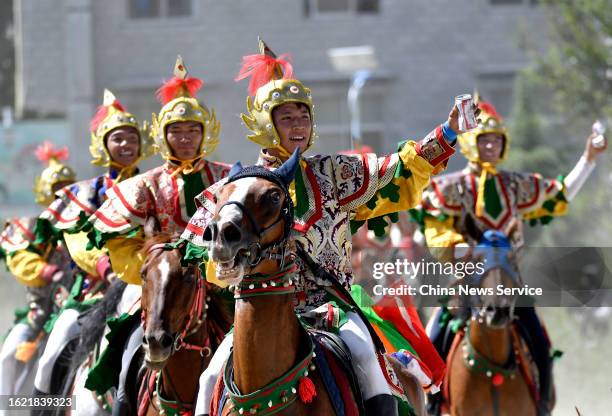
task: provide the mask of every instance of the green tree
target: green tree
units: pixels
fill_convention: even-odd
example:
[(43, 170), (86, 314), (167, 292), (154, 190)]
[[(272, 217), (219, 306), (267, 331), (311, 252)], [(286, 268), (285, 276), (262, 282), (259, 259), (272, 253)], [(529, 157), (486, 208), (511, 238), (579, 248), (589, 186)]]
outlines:
[[(593, 121), (598, 118), (607, 121), (608, 126), (612, 128), (612, 9), (608, 0), (542, 0), (550, 27), (550, 47), (544, 55), (532, 50), (535, 65), (533, 70), (519, 74), (515, 88), (515, 102), (511, 126), (514, 143), (514, 156), (509, 162), (513, 167), (537, 171), (549, 176), (567, 174), (582, 152)], [(598, 162), (599, 167), (578, 196), (571, 204), (569, 217), (555, 220), (552, 227), (545, 227), (536, 240), (547, 244), (564, 244), (609, 245), (612, 225), (607, 219), (612, 208), (612, 202), (609, 195), (611, 180), (609, 173), (612, 167), (609, 156), (603, 156)]]
[(565, 116), (568, 123), (578, 129), (589, 126), (594, 118), (612, 119), (612, 9), (609, 0), (545, 0), (544, 3), (552, 31), (552, 46), (544, 57), (538, 59), (538, 71), (540, 78), (552, 91), (556, 108)]
[(522, 171), (532, 171), (540, 173), (546, 177), (553, 177), (559, 174), (559, 164), (564, 158), (561, 150), (557, 132), (554, 132), (553, 127), (544, 123), (539, 100), (541, 89), (532, 71), (526, 70), (519, 73), (515, 79), (513, 90), (513, 104), (510, 116), (509, 133), (511, 140), (511, 150), (508, 155), (508, 159), (504, 165), (506, 169)]

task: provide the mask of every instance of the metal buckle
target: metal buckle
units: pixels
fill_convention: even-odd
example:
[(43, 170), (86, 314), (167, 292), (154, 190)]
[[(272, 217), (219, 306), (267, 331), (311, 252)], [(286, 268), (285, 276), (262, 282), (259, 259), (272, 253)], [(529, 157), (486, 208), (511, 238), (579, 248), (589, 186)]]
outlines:
[[(250, 257), (249, 262), (249, 266), (253, 267), (257, 265), (262, 259), (260, 253), (261, 255), (261, 246), (258, 241), (249, 245), (249, 253)], [(256, 254), (254, 254), (256, 249)]]

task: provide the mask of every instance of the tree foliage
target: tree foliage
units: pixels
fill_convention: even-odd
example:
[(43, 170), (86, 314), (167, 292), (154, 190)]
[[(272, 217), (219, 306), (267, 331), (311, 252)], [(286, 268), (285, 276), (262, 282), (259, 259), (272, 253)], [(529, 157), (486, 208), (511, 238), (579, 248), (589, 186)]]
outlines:
[(538, 59), (538, 72), (541, 80), (551, 88), (556, 108), (565, 115), (569, 123), (579, 128), (591, 123), (593, 118), (604, 118), (612, 121), (612, 8), (609, 0), (545, 0), (546, 13), (551, 24), (553, 45), (545, 56)]

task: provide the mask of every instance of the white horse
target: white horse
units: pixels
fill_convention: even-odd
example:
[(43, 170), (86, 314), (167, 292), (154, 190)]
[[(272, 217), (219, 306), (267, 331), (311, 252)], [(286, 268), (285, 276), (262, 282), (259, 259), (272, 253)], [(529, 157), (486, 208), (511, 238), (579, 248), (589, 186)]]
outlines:
[[(90, 353), (87, 357), (78, 364), (75, 377), (71, 387), (72, 389), (71, 395), (75, 397), (75, 409), (69, 414), (79, 416), (103, 416), (112, 414), (109, 404), (104, 397), (97, 396), (96, 393), (85, 388), (85, 382), (87, 378), (89, 370), (95, 361), (94, 353)], [(119, 316), (124, 313), (129, 313), (139, 302), (142, 288), (138, 285), (130, 285), (126, 286), (115, 309), (114, 315)], [(100, 355), (108, 345), (105, 336), (108, 332), (108, 328), (105, 324), (103, 334), (99, 340), (99, 354), (95, 354), (96, 357)], [(110, 304), (114, 303), (112, 299), (109, 299)], [(80, 358), (74, 357), (78, 360)]]

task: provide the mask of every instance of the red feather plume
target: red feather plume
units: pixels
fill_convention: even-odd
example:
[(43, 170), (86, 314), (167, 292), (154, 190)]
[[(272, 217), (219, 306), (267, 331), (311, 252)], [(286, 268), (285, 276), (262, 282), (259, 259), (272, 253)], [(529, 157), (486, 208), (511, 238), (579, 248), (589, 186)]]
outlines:
[(189, 77), (182, 79), (175, 76), (166, 82), (157, 90), (156, 95), (157, 99), (164, 105), (178, 97), (180, 92), (187, 92), (189, 96), (194, 97), (203, 85), (202, 80), (194, 77)]
[(69, 155), (69, 149), (65, 146), (59, 149), (54, 146), (50, 141), (46, 141), (40, 145), (36, 147), (35, 153), (36, 157), (42, 162), (48, 164), (51, 159), (55, 159), (59, 161), (63, 161), (68, 159)]
[(258, 89), (273, 79), (274, 71), (278, 65), (281, 69), (283, 74), (283, 79), (291, 79), (293, 76), (293, 68), (290, 62), (290, 55), (284, 54), (276, 58), (270, 56), (258, 54), (248, 55), (243, 57), (241, 69), (234, 81), (239, 81), (248, 77), (251, 77), (248, 88), (250, 96), (255, 96)]
[(491, 103), (487, 102), (481, 102), (477, 104), (479, 105), (478, 106), (482, 111), (486, 112), (499, 119), (501, 119), (501, 117), (497, 112), (496, 108)]
[[(97, 110), (90, 122), (90, 131), (95, 132), (106, 117), (107, 117), (109, 108), (106, 106), (100, 105)], [(116, 99), (111, 106), (120, 111), (125, 112), (125, 107)]]

